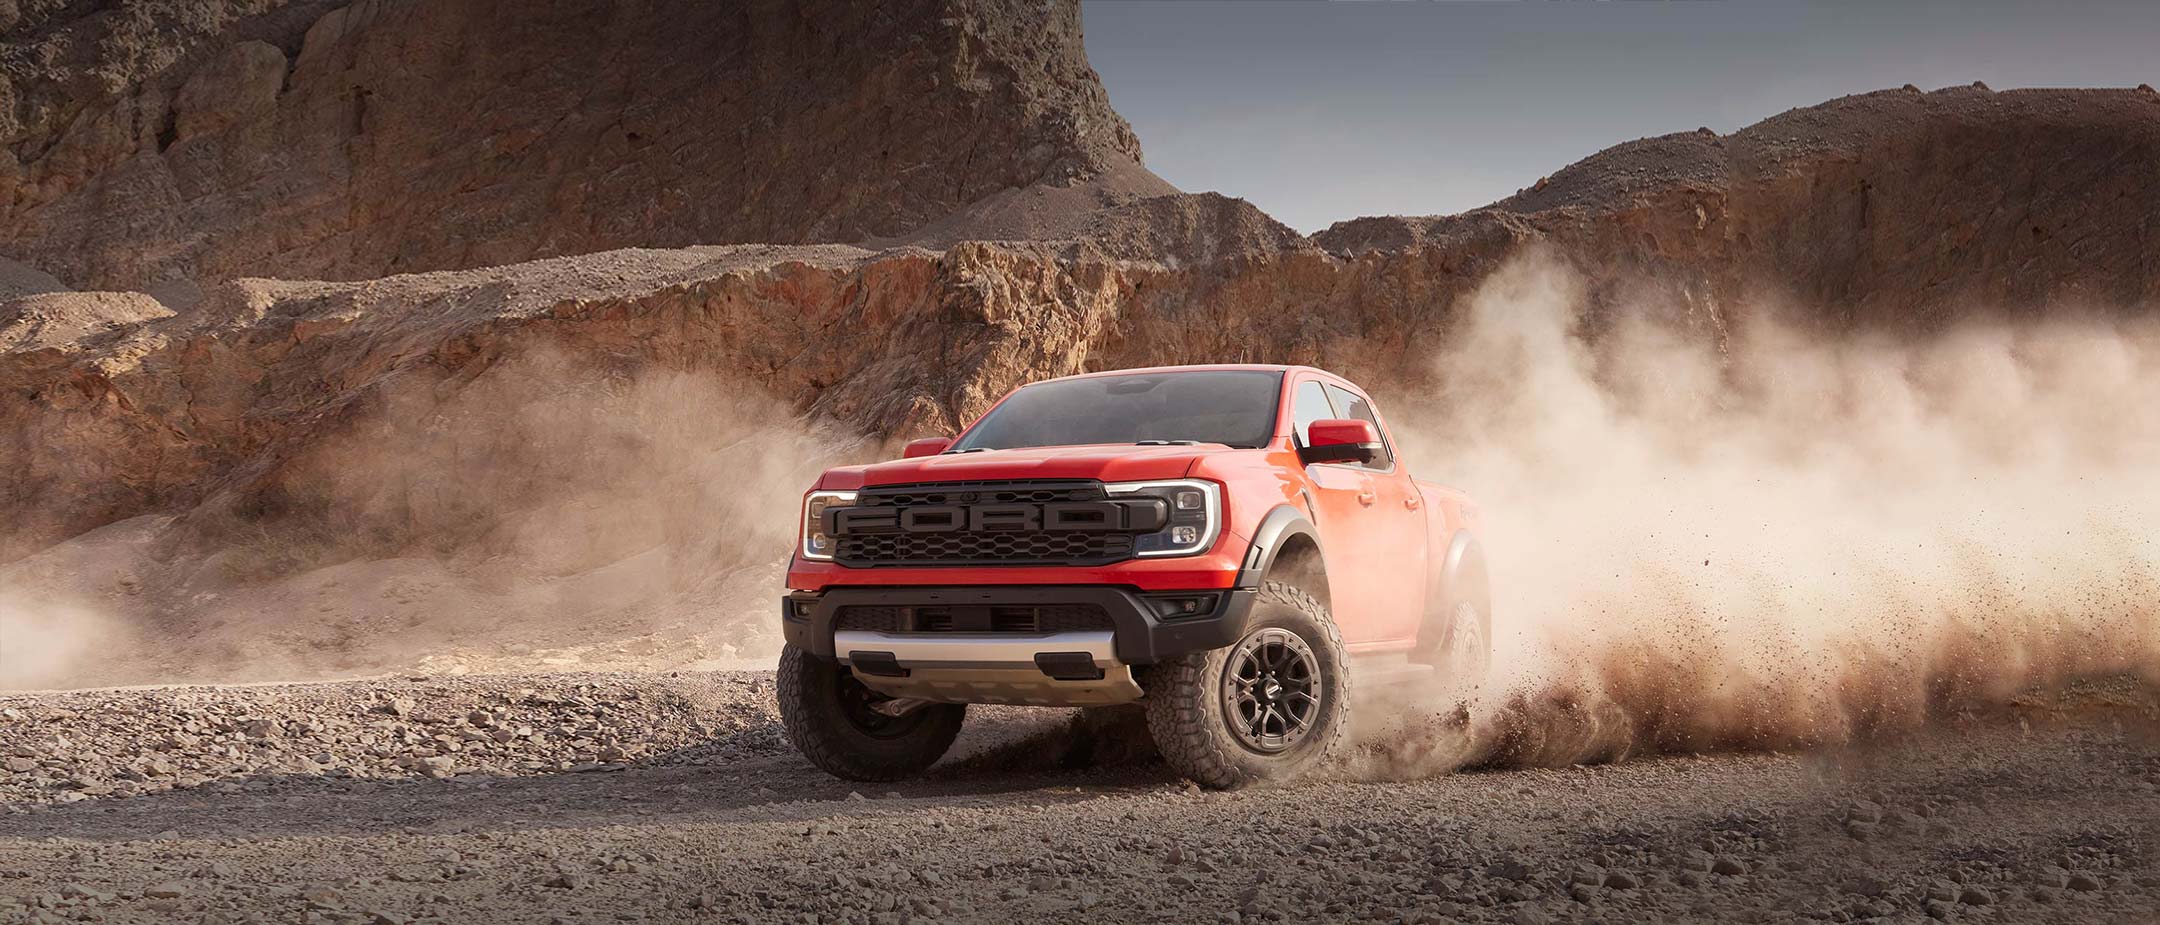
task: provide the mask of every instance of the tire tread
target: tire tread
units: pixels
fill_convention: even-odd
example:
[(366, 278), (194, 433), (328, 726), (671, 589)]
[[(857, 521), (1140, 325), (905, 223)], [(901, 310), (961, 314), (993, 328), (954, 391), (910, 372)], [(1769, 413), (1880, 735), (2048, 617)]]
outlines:
[(944, 716), (930, 718), (909, 748), (893, 748), (891, 754), (880, 755), (851, 747), (829, 724), (847, 722), (839, 716), (823, 712), (828, 699), (812, 688), (821, 681), (814, 676), (813, 656), (785, 645), (776, 674), (776, 691), (783, 727), (790, 741), (813, 765), (839, 778), (865, 782), (891, 782), (918, 776), (944, 754), (958, 734), (965, 707), (960, 705), (936, 704), (916, 708), (947, 711)]

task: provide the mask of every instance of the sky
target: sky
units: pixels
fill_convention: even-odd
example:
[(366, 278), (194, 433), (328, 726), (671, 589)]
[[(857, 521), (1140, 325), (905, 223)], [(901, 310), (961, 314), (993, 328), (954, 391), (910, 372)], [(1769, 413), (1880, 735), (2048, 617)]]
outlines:
[(1304, 233), (1361, 215), (1455, 213), (1496, 201), (1573, 161), (1625, 140), (1704, 127), (1726, 133), (1785, 110), (1855, 93), (1912, 84), (1927, 90), (1982, 81), (1993, 88), (2160, 85), (2160, 0), (1825, 2), (1821, 0), (1704, 0), (1700, 2), (1159, 2), (1155, 0), (1083, 0), (1087, 51), (1116, 108), (1135, 127), (1149, 168), (1182, 189), (1241, 196)]

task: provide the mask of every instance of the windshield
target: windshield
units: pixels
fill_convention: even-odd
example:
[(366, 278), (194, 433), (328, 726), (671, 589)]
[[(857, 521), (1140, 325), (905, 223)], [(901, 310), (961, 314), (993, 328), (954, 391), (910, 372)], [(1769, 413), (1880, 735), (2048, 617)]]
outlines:
[(1023, 387), (1002, 402), (957, 441), (949, 452), (983, 449), (1135, 443), (1216, 443), (1243, 448), (1260, 448), (1272, 439), (1282, 373), (1271, 371), (1221, 370), (1108, 376), (1048, 381)]

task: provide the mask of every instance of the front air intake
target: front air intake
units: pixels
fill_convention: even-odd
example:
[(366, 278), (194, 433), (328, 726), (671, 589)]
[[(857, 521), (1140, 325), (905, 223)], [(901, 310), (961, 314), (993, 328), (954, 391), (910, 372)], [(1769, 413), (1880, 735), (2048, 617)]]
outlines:
[(859, 631), (892, 634), (950, 634), (971, 633), (1043, 635), (1074, 632), (1114, 630), (1113, 621), (1103, 608), (1094, 604), (1062, 603), (1058, 604), (1014, 604), (984, 605), (968, 604), (911, 606), (849, 605), (839, 608), (834, 625), (835, 631)]

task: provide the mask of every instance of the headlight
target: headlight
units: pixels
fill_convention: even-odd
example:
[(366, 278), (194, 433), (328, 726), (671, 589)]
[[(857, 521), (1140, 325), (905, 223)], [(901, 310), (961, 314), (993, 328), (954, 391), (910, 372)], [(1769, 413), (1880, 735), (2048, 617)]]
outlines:
[(824, 560), (833, 560), (835, 545), (833, 539), (822, 531), (822, 514), (828, 507), (852, 504), (857, 496), (855, 491), (812, 491), (805, 496), (801, 529), (800, 553), (805, 559)]
[(1111, 495), (1139, 495), (1162, 498), (1168, 505), (1168, 518), (1163, 528), (1156, 532), (1138, 536), (1135, 541), (1135, 555), (1142, 557), (1182, 556), (1203, 553), (1212, 547), (1219, 534), (1222, 515), (1219, 484), (1202, 480), (1170, 480), (1162, 481), (1115, 483), (1105, 484), (1105, 490)]

